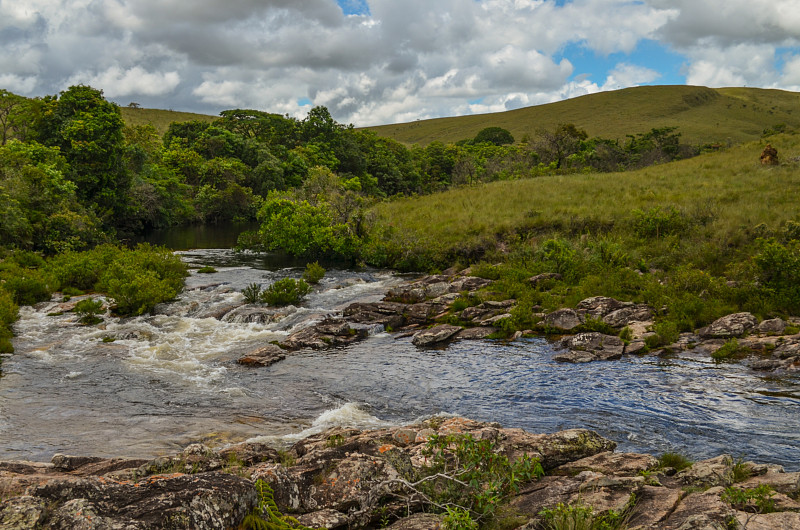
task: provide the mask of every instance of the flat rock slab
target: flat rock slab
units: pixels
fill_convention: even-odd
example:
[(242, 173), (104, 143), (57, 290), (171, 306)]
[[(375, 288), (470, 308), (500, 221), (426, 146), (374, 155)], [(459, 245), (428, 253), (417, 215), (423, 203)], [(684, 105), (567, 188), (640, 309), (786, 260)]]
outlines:
[(274, 344), (270, 344), (256, 350), (250, 352), (237, 360), (237, 363), (248, 366), (269, 366), (286, 358), (285, 350)]
[(607, 451), (560, 466), (554, 470), (555, 474), (573, 475), (585, 471), (592, 471), (611, 476), (637, 475), (641, 471), (650, 469), (658, 465), (658, 460), (651, 455), (632, 453), (616, 453)]
[(449, 340), (462, 330), (461, 327), (449, 325), (441, 325), (416, 333), (412, 339), (412, 343), (417, 346), (422, 347), (429, 346)]

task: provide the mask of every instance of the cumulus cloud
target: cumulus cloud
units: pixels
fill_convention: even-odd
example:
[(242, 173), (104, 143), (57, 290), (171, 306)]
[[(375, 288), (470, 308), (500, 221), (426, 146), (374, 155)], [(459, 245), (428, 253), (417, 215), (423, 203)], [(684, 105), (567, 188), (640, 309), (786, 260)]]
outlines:
[(798, 46), (800, 10), (790, 9), (795, 0), (731, 0), (723, 4), (710, 0), (573, 0), (560, 5), (551, 0), (338, 0), (194, 0), (190, 6), (178, 0), (28, 0), (23, 2), (0, 1), (0, 85), (26, 95), (54, 94), (74, 83), (88, 83), (103, 89), (107, 97), (136, 99), (152, 106), (213, 113), (226, 108), (247, 107), (304, 117), (308, 102), (327, 106), (338, 120), (363, 125), (467, 113), (504, 110), (659, 80), (658, 65), (623, 60), (610, 71), (593, 72), (594, 79), (606, 79), (601, 86), (585, 77), (576, 78), (574, 64), (560, 53), (572, 44), (601, 57), (634, 52), (642, 39), (658, 41), (687, 57), (686, 80), (699, 84), (741, 84), (786, 87), (799, 85), (800, 64), (791, 54), (780, 68), (775, 65), (774, 48)]

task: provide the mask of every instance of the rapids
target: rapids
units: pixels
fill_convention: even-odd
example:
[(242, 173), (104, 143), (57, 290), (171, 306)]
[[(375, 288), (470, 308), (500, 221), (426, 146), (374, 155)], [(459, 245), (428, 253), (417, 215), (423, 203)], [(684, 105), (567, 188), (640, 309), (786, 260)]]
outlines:
[(183, 259), (193, 267), (212, 265), (219, 271), (208, 275), (193, 272), (178, 300), (158, 307), (155, 315), (122, 319), (106, 314), (102, 325), (81, 327), (73, 314), (52, 315), (56, 302), (22, 308), (14, 342), (17, 353), (4, 357), (0, 382), (0, 459), (49, 460), (55, 452), (84, 455), (145, 457), (176, 452), (195, 441), (216, 445), (255, 438), (283, 445), (333, 425), (373, 428), (404, 423), (435, 414), (456, 414), (540, 432), (576, 427), (588, 427), (619, 443), (619, 450), (655, 453), (678, 451), (696, 459), (727, 452), (739, 457), (784, 465), (789, 470), (800, 470), (800, 378), (796, 375), (767, 375), (750, 370), (745, 364), (719, 364), (691, 352), (668, 358), (630, 356), (617, 361), (576, 365), (553, 362), (553, 346), (544, 339), (457, 342), (444, 349), (420, 350), (404, 339), (373, 328), (369, 339), (344, 349), (296, 353), (268, 368), (248, 368), (235, 363), (240, 355), (337, 312), (354, 301), (378, 301), (386, 290), (406, 279), (385, 270), (331, 270), (303, 304), (280, 311), (277, 322), (262, 324), (212, 316), (242, 302), (241, 289), (252, 282), (268, 283), (286, 276), (299, 277), (302, 268), (280, 268), (263, 256), (211, 249), (181, 252)]

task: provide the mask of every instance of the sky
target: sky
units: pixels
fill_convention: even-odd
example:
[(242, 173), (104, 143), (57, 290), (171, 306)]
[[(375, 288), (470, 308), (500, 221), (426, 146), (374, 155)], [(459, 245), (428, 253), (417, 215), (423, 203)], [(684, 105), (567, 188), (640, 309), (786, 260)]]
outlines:
[(303, 118), (313, 106), (325, 105), (337, 121), (361, 126), (509, 110), (609, 90), (652, 84), (688, 84), (714, 87), (745, 86), (800, 91), (800, 7), (795, 0), (0, 0), (0, 88), (31, 97), (55, 94), (79, 83), (102, 89), (107, 98), (123, 106), (133, 102), (145, 107), (215, 114), (224, 109), (248, 108)]

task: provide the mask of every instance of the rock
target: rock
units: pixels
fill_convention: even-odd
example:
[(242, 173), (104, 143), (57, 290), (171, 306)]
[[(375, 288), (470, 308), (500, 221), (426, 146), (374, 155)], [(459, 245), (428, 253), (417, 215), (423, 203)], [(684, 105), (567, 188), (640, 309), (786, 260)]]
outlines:
[(54, 470), (59, 471), (72, 471), (85, 465), (99, 462), (103, 460), (102, 458), (94, 457), (83, 457), (69, 456), (58, 453), (53, 456), (51, 460)]
[(415, 442), (417, 435), (417, 431), (412, 429), (404, 428), (400, 428), (393, 433), (392, 437), (397, 444), (402, 447), (407, 446)]
[[(228, 528), (237, 526), (257, 503), (257, 497), (252, 481), (239, 477), (214, 472), (191, 475), (177, 475), (152, 477), (136, 483), (117, 483), (97, 478), (76, 478), (55, 479), (33, 489), (30, 494), (48, 502), (58, 524), (51, 524), (51, 528), (80, 528), (85, 522), (85, 515), (92, 514), (100, 521), (113, 519), (116, 528), (185, 527), (200, 529)], [(108, 524), (95, 526), (90, 528), (113, 528)]]
[(385, 328), (398, 329), (405, 325), (406, 320), (403, 315), (407, 305), (396, 302), (377, 302), (375, 303), (355, 303), (350, 305), (343, 310), (343, 315), (348, 321), (365, 324), (381, 324)]
[(779, 165), (778, 152), (771, 144), (767, 144), (762, 152), (760, 156), (760, 160), (762, 165)]
[(627, 526), (630, 528), (662, 528), (664, 520), (675, 510), (683, 496), (683, 491), (679, 489), (670, 489), (662, 487), (656, 487), (648, 485), (644, 485), (641, 489), (635, 506), (632, 512)]
[(567, 337), (560, 342), (561, 347), (569, 349), (569, 352), (556, 355), (552, 359), (562, 362), (572, 362), (576, 363), (589, 362), (599, 360), (613, 360), (621, 358), (625, 346), (622, 340), (618, 337), (595, 332), (584, 332), (573, 336)]
[(23, 530), (34, 530), (42, 527), (41, 524), (45, 518), (46, 504), (44, 500), (40, 498), (31, 496), (20, 496), (13, 497), (0, 503), (0, 528), (16, 529)]
[(484, 339), (498, 331), (497, 328), (491, 327), (475, 327), (473, 328), (467, 328), (460, 331), (456, 336), (457, 339), (469, 340), (473, 340)]
[(752, 477), (735, 485), (740, 488), (755, 488), (763, 484), (767, 484), (774, 490), (780, 493), (791, 495), (795, 495), (800, 492), (800, 472), (787, 473), (775, 472), (768, 472), (767, 474)]
[(242, 442), (227, 447), (218, 451), (219, 458), (223, 461), (229, 463), (240, 463), (247, 466), (252, 466), (262, 462), (274, 462), (279, 460), (279, 454), (275, 449), (265, 443), (253, 442)]
[(280, 346), (269, 344), (261, 348), (252, 351), (237, 360), (239, 364), (250, 366), (269, 366), (279, 361), (283, 360), (286, 356), (285, 352)]
[(469, 292), (473, 292), (493, 284), (492, 280), (471, 276), (464, 276), (466, 277), (458, 278), (451, 283), (449, 291), (454, 293)]
[(412, 341), (413, 344), (419, 347), (429, 346), (435, 344), (446, 341), (456, 335), (462, 328), (450, 325), (439, 325), (434, 327), (417, 333), (413, 336)]
[(637, 304), (614, 310), (602, 317), (602, 321), (615, 328), (622, 328), (634, 322), (649, 322), (653, 317), (653, 312), (646, 304)]
[(569, 331), (581, 325), (584, 321), (584, 317), (574, 310), (569, 308), (564, 308), (553, 312), (544, 317), (543, 321), (545, 326), (558, 330)]
[(783, 512), (763, 514), (751, 514), (740, 512), (736, 512), (736, 518), (742, 528), (749, 530), (790, 530), (800, 528), (800, 513), (794, 512)]
[(328, 318), (317, 324), (304, 329), (291, 335), (282, 342), (282, 346), (287, 349), (294, 350), (304, 348), (322, 349), (331, 347), (348, 345), (368, 337), (367, 329), (354, 329), (345, 321), (339, 318)]
[(641, 471), (651, 469), (658, 464), (658, 459), (651, 455), (631, 453), (623, 453), (603, 452), (595, 455), (562, 465), (554, 470), (554, 474), (561, 474), (574, 475), (583, 471), (592, 471), (613, 476), (637, 475)]
[(542, 273), (531, 277), (528, 281), (532, 286), (537, 287), (542, 283), (549, 280), (559, 281), (563, 278), (561, 274), (557, 273)]
[(304, 526), (316, 529), (323, 528), (329, 529), (343, 527), (347, 526), (349, 519), (346, 515), (338, 511), (330, 509), (324, 509), (295, 517), (299, 523)]
[(758, 324), (757, 329), (760, 333), (771, 334), (782, 334), (786, 328), (787, 324), (783, 319), (777, 318), (765, 320)]
[(702, 492), (692, 493), (685, 496), (674, 510), (658, 527), (666, 529), (682, 529), (687, 530), (696, 529), (723, 530), (727, 528), (727, 520), (736, 513), (732, 508), (721, 500), (721, 495), (724, 490), (720, 487), (714, 487)]
[(519, 429), (505, 429), (501, 432), (507, 438), (502, 442), (506, 452), (511, 459), (516, 459), (525, 454), (539, 458), (543, 468), (548, 471), (566, 463), (576, 461), (600, 453), (613, 450), (616, 446), (615, 442), (603, 438), (595, 432), (583, 429), (572, 429), (550, 434), (531, 434)]
[(712, 338), (721, 338), (740, 337), (757, 325), (757, 320), (751, 313), (743, 312), (728, 315), (718, 319), (711, 324), (697, 331), (701, 338), (707, 339)]
[(417, 513), (399, 520), (387, 527), (387, 530), (437, 530), (441, 528), (442, 522), (442, 515), (423, 513)]
[(721, 455), (711, 459), (696, 462), (689, 468), (682, 471), (676, 475), (676, 479), (686, 485), (701, 487), (728, 486), (732, 483), (733, 475), (733, 458), (729, 455)]
[(594, 318), (600, 319), (609, 314), (620, 309), (634, 307), (633, 302), (622, 302), (612, 298), (601, 296), (598, 296), (585, 299), (577, 304), (577, 310)]
[(624, 353), (633, 355), (641, 353), (645, 351), (647, 347), (644, 340), (634, 340), (625, 346)]
[(248, 304), (237, 307), (227, 312), (222, 316), (222, 320), (227, 322), (268, 324), (274, 322), (278, 322), (288, 315), (289, 311), (284, 308), (266, 307)]

